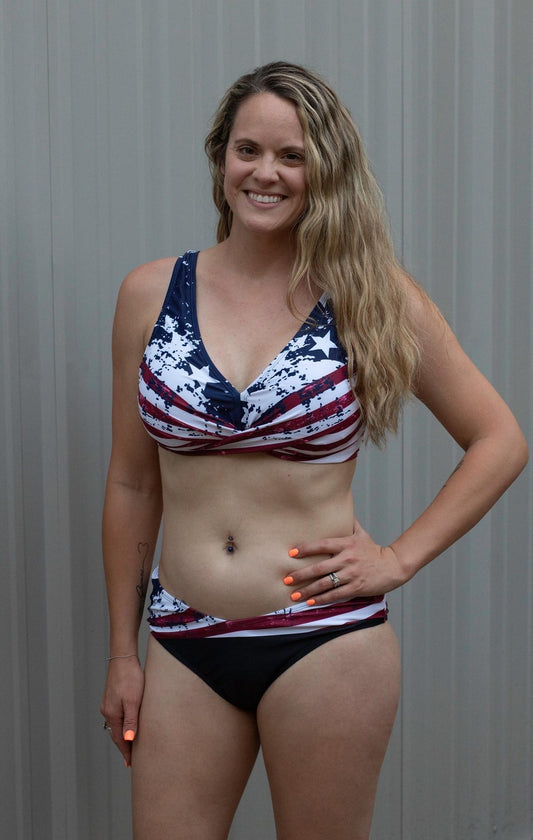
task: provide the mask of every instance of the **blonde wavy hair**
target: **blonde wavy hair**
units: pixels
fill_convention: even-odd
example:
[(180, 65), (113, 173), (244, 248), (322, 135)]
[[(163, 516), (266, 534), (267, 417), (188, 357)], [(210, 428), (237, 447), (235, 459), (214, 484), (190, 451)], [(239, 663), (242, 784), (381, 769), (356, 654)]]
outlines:
[(219, 243), (229, 236), (232, 223), (232, 212), (225, 198), (223, 169), (228, 140), (239, 106), (251, 96), (266, 92), (272, 93), (294, 104), (303, 130), (305, 145), (308, 207), (295, 227), (296, 255), (288, 290), (288, 305), (295, 315), (294, 292), (300, 282), (312, 284), (327, 293), (332, 305), (339, 338), (347, 354), (348, 372), (367, 424), (367, 437), (380, 446), (388, 431), (396, 431), (402, 404), (411, 391), (419, 362), (419, 348), (406, 316), (406, 277), (395, 256), (381, 192), (372, 173), (357, 129), (348, 111), (328, 84), (306, 68), (288, 62), (275, 62), (259, 67), (238, 79), (224, 95), (215, 114), (205, 145), (213, 181), (213, 198), (219, 213), (217, 236)]

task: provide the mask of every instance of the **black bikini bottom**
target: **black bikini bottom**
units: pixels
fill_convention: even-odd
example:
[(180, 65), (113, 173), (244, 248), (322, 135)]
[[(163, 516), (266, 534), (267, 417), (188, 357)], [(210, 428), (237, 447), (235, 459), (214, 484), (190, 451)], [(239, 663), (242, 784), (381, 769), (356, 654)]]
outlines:
[(344, 634), (385, 623), (386, 617), (373, 617), (353, 623), (314, 631), (285, 633), (281, 631), (271, 635), (251, 636), (231, 638), (156, 638), (165, 649), (197, 675), (225, 700), (244, 710), (255, 711), (264, 693), (275, 680), (294, 663), (321, 645)]

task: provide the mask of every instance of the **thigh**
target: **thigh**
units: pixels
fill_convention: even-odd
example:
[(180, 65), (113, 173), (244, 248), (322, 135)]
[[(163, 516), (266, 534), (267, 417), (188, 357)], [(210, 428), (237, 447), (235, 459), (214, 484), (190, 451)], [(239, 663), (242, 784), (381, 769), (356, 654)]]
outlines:
[(173, 657), (154, 639), (150, 637), (145, 672), (145, 688), (137, 736), (132, 757), (132, 787), (134, 840), (173, 840), (180, 835), (192, 840), (222, 840), (227, 837), (234, 813), (257, 755), (258, 739), (255, 717), (225, 701), (185, 666)]
[(262, 748), (271, 789), (279, 840), (368, 840), (379, 773), (386, 750), (398, 703), (400, 683), (400, 668), (398, 644), (391, 626), (386, 624), (354, 631), (325, 643), (298, 661), (275, 681), (265, 694), (258, 709), (258, 723)]

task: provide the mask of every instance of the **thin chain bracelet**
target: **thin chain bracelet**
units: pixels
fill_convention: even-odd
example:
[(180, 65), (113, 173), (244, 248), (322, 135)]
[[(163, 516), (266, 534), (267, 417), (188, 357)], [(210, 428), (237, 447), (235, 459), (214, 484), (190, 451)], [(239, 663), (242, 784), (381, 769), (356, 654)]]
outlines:
[(136, 653), (131, 653), (133, 654), (122, 655), (118, 655), (107, 657), (106, 656), (106, 661), (110, 661), (114, 659), (121, 658), (127, 658), (136, 657), (139, 655)]

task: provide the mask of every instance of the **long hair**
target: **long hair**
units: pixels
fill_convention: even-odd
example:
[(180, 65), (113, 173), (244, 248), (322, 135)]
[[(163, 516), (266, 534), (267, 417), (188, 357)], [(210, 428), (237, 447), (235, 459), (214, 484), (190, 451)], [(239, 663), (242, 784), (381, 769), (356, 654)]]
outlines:
[(238, 79), (224, 95), (215, 114), (205, 145), (213, 180), (213, 198), (219, 213), (217, 238), (220, 243), (230, 235), (232, 212), (225, 198), (223, 168), (228, 141), (238, 108), (249, 97), (266, 91), (294, 104), (304, 133), (307, 185), (307, 208), (295, 228), (296, 256), (288, 288), (288, 305), (295, 314), (294, 292), (300, 282), (312, 284), (327, 293), (333, 307), (339, 338), (347, 354), (348, 373), (366, 420), (368, 438), (380, 446), (388, 431), (396, 431), (402, 403), (411, 391), (419, 362), (418, 346), (406, 316), (406, 277), (395, 256), (381, 192), (372, 173), (357, 129), (348, 111), (328, 84), (306, 68), (286, 62), (275, 62), (260, 67)]

